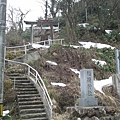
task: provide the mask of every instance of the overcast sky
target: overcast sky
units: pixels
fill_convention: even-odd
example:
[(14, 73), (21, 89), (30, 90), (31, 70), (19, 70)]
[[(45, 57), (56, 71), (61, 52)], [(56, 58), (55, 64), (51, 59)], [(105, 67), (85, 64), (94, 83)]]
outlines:
[[(10, 12), (8, 10), (10, 7), (18, 9), (20, 8), (23, 13), (25, 13), (30, 10), (30, 11), (26, 16), (24, 20), (29, 21), (36, 21), (40, 16), (44, 17), (45, 9), (45, 4), (44, 6), (45, 2), (44, 1), (46, 0), (7, 0), (7, 14)], [(25, 23), (24, 26), (25, 27), (26, 27)], [(8, 22), (7, 25), (9, 26)]]
[[(37, 18), (41, 16), (44, 17), (44, 8), (45, 10), (44, 4), (42, 4), (44, 0), (7, 0), (7, 8), (8, 10), (9, 6), (12, 6), (14, 8), (19, 8), (24, 12), (22, 13), (26, 13), (26, 11), (30, 10), (30, 11), (27, 15), (25, 19), (26, 20), (37, 20)], [(38, 2), (39, 1), (41, 2)]]

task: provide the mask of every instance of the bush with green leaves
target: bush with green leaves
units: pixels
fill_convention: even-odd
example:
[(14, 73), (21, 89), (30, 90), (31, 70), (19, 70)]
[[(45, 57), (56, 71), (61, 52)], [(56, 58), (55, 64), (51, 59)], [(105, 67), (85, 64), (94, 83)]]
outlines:
[(103, 60), (107, 63), (107, 64), (100, 68), (104, 71), (102, 72), (105, 72), (115, 73), (115, 64), (116, 66), (115, 61), (115, 50), (114, 50), (110, 48), (105, 48), (101, 49), (97, 49), (97, 55)]
[(114, 30), (108, 34), (107, 33), (104, 35), (102, 35), (102, 39), (107, 42), (110, 42), (115, 43), (120, 41), (120, 35), (119, 31), (115, 30)]

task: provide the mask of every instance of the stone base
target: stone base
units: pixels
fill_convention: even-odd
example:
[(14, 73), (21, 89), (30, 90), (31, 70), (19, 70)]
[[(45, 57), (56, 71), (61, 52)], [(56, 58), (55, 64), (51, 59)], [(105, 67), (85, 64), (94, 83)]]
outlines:
[(79, 98), (79, 102), (78, 105), (82, 107), (87, 107), (94, 106), (98, 106), (98, 99), (93, 97), (90, 97), (86, 98)]
[[(115, 120), (113, 119), (116, 114), (116, 110), (115, 107), (107, 106), (100, 106), (88, 107), (84, 107), (77, 106), (73, 107), (68, 107), (66, 108), (66, 112), (70, 114), (71, 116), (71, 118), (79, 120)], [(105, 119), (106, 118), (108, 119)]]

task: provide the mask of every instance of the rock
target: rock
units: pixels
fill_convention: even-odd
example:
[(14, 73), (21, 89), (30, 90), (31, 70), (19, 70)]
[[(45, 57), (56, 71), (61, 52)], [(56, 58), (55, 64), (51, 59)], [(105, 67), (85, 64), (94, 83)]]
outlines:
[(110, 120), (110, 118), (108, 117), (101, 117), (100, 120)]
[(100, 107), (99, 109), (99, 113), (101, 117), (105, 116), (106, 114), (105, 108), (104, 107)]
[(87, 117), (86, 117), (82, 120), (91, 120), (91, 118)]
[(90, 109), (89, 111), (88, 109), (88, 117), (92, 117), (93, 116), (96, 114), (94, 109)]
[(57, 52), (56, 54), (54, 51), (53, 56), (57, 56)]
[(115, 114), (116, 110), (114, 107), (107, 106), (105, 107), (106, 113), (113, 115)]
[(81, 118), (77, 118), (77, 120), (81, 120)]
[(93, 120), (100, 120), (98, 117), (94, 116), (90, 119)]
[(80, 109), (79, 112), (80, 117), (82, 117), (86, 116), (88, 112), (87, 109)]

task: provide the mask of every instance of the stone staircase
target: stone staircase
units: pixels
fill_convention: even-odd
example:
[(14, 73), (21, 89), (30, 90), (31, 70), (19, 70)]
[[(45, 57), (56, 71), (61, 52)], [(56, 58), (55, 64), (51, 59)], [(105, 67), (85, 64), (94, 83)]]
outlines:
[(14, 81), (14, 85), (17, 95), (18, 104), (19, 108), (19, 113), (21, 120), (48, 120), (47, 115), (45, 110), (44, 105), (40, 96), (32, 81), (25, 76), (15, 76), (15, 74), (11, 76)]

